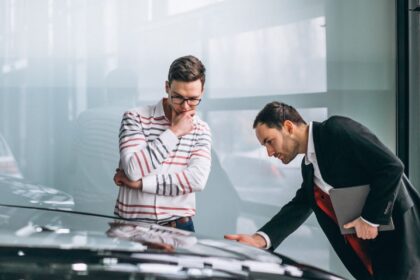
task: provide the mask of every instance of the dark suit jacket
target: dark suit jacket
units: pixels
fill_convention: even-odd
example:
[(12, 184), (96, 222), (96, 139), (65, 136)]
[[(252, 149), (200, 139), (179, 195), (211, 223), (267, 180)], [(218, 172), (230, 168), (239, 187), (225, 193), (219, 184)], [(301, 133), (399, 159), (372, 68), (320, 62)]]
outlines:
[[(396, 230), (387, 232), (380, 232), (376, 239), (368, 242), (374, 271), (375, 279), (420, 279), (420, 209), (420, 197), (407, 178), (403, 174), (404, 167), (398, 158), (378, 140), (376, 136), (365, 127), (351, 119), (335, 116), (322, 123), (313, 122), (313, 137), (317, 159), (322, 177), (327, 183), (336, 188), (342, 188), (360, 185), (369, 184), (371, 188), (361, 216), (372, 223), (387, 224), (392, 215)], [(305, 165), (303, 159), (302, 164), (303, 183), (293, 199), (280, 210), (260, 231), (265, 232), (270, 238), (273, 248), (277, 247), (286, 237), (294, 231), (314, 212), (321, 227), (337, 254), (348, 269), (357, 279), (371, 279), (359, 259), (346, 243), (336, 224), (317, 207), (314, 200), (313, 165)]]

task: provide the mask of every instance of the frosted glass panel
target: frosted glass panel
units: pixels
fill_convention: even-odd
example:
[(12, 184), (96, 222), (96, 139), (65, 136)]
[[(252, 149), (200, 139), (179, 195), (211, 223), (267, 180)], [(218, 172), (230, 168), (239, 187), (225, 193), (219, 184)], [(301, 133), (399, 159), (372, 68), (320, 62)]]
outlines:
[[(273, 27), (226, 36), (219, 38), (210, 39), (209, 46), (209, 70), (212, 83), (216, 90), (211, 92), (211, 97), (230, 97), (253, 96), (257, 94), (274, 95), (325, 92), (327, 87), (326, 64), (326, 50), (325, 17), (313, 18), (315, 19), (304, 20)], [(242, 89), (237, 91), (234, 89)]]
[[(226, 233), (238, 231), (251, 233), (261, 226), (293, 196), (301, 181), (299, 166), (300, 158), (288, 165), (267, 157), (255, 139), (252, 122), (257, 112), (267, 103), (274, 100), (283, 101), (300, 109), (307, 121), (321, 121), (332, 115), (345, 115), (353, 118), (369, 127), (391, 150), (395, 150), (395, 1), (369, 0), (338, 1), (334, 0), (119, 0), (2, 0), (0, 6), (0, 173), (20, 178), (31, 183), (57, 188), (72, 195), (76, 203), (76, 210), (112, 215), (117, 189), (112, 180), (118, 161), (118, 129), (122, 113), (129, 108), (154, 103), (165, 95), (164, 86), (170, 63), (177, 57), (189, 54), (199, 57), (208, 68), (204, 99), (199, 107), (201, 117), (208, 122), (213, 132), (213, 156), (212, 169), (206, 189), (197, 195), (197, 215), (194, 219), (197, 231), (202, 234), (220, 238)], [(290, 236), (277, 250), (297, 259), (348, 277), (347, 273), (335, 256), (312, 216), (301, 228)], [(413, 105), (420, 103), (413, 95)], [(419, 139), (414, 133), (410, 139)]]

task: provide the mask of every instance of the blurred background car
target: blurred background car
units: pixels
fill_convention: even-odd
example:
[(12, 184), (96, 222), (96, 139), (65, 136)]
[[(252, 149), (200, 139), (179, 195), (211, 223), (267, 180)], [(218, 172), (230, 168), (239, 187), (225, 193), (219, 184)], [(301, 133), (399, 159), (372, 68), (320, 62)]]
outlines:
[(17, 163), (13, 154), (6, 141), (2, 135), (0, 133), (0, 174), (5, 174), (18, 178), (23, 178)]
[(66, 211), (74, 210), (75, 203), (73, 197), (69, 194), (59, 190), (42, 185), (29, 183), (22, 179), (6, 175), (0, 175), (0, 185), (1, 195), (0, 204), (4, 206), (17, 206), (29, 208), (34, 207), (42, 207), (50, 209), (58, 209)]

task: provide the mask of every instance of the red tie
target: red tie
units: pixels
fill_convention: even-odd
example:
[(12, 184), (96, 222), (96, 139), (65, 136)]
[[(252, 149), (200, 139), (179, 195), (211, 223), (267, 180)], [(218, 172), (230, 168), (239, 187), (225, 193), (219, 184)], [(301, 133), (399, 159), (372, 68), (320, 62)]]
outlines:
[[(373, 272), (371, 259), (368, 253), (367, 247), (368, 245), (366, 241), (359, 238), (354, 234), (348, 234), (344, 236), (345, 240), (349, 243), (353, 250), (358, 256), (370, 274), (373, 275)], [(314, 190), (315, 200), (319, 208), (337, 224), (337, 219), (335, 215), (331, 201), (329, 195), (322, 191), (319, 187), (315, 185)]]

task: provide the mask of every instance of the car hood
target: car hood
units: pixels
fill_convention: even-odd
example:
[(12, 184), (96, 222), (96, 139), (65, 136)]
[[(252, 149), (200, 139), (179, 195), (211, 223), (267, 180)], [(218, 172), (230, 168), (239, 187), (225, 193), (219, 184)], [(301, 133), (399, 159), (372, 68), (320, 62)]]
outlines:
[(7, 176), (0, 176), (0, 186), (2, 193), (0, 200), (0, 273), (12, 279), (52, 279), (63, 278), (74, 279), (87, 276), (91, 279), (135, 279), (139, 278), (156, 279), (288, 279), (341, 279), (334, 275), (316, 268), (301, 264), (282, 256), (235, 242), (222, 239), (217, 240), (176, 229), (147, 223), (127, 221), (108, 216), (74, 211), (76, 205), (71, 195), (55, 189)]
[(161, 226), (137, 222), (132, 222), (60, 210), (30, 208), (10, 205), (0, 207), (0, 271), (11, 274), (15, 277), (34, 273), (42, 276), (40, 279), (66, 274), (71, 280), (72, 276), (88, 275), (92, 280), (96, 277), (103, 279), (115, 274), (127, 276), (132, 275), (152, 275), (152, 279), (196, 278), (203, 279), (252, 279), (256, 278), (261, 279), (341, 279), (324, 271), (297, 263), (284, 257), (262, 250), (227, 240), (215, 240), (197, 236), (189, 232)]

